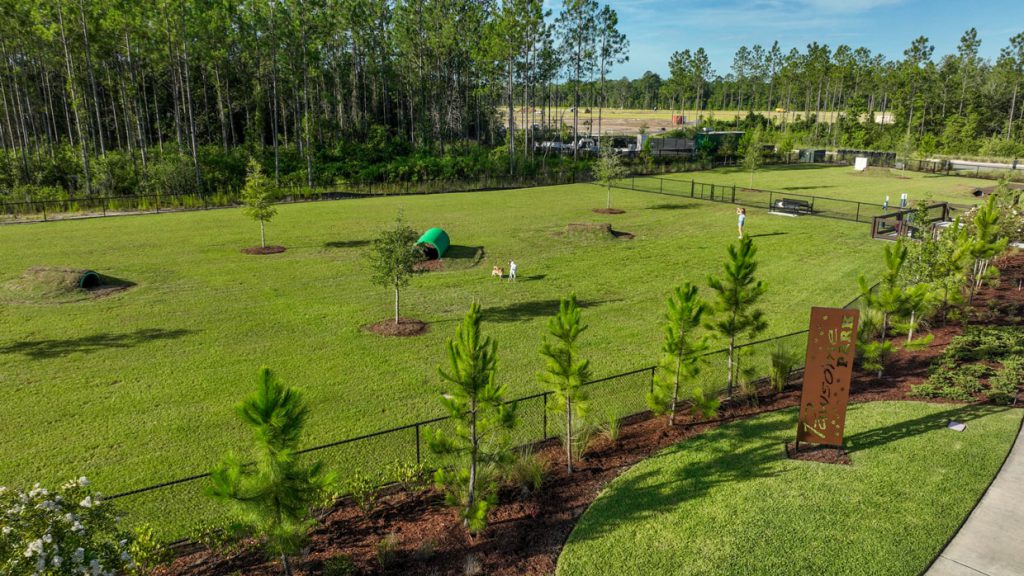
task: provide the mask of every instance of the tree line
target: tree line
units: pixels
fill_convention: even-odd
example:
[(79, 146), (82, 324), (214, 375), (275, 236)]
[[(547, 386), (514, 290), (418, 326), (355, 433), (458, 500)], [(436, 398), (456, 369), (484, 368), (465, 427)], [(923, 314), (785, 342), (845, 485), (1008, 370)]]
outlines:
[[(7, 200), (52, 199), (69, 196), (238, 191), (250, 157), (256, 158), (276, 184), (308, 187), (384, 181), (453, 180), (500, 174), (529, 174), (577, 167), (567, 159), (538, 154), (534, 144), (544, 138), (576, 139), (582, 131), (604, 134), (603, 107), (679, 110), (752, 112), (783, 109), (773, 124), (808, 144), (895, 150), (904, 140), (922, 152), (1015, 157), (1024, 145), (1024, 31), (1011, 38), (993, 62), (980, 56), (981, 39), (973, 28), (964, 33), (955, 54), (937, 56), (928, 38), (918, 37), (897, 60), (864, 48), (810, 43), (805, 49), (741, 45), (728, 71), (716, 71), (703, 47), (668, 54), (668, 78), (649, 72), (636, 79), (612, 79), (616, 67), (628, 59), (629, 44), (613, 7), (593, 0), (569, 0), (555, 15), (538, 0), (352, 0), (220, 1), (144, 0), (133, 2), (0, 0), (6, 28), (0, 42), (0, 194)], [(580, 108), (596, 108), (594, 121), (580, 119)]]

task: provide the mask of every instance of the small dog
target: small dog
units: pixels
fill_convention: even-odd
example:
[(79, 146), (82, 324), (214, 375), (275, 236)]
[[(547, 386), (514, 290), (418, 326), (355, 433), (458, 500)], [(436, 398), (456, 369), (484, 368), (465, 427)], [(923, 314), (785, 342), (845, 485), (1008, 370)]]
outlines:
[(492, 269), (491, 276), (493, 277), (497, 276), (499, 279), (504, 277), (504, 270), (503, 268), (498, 266), (493, 266)]

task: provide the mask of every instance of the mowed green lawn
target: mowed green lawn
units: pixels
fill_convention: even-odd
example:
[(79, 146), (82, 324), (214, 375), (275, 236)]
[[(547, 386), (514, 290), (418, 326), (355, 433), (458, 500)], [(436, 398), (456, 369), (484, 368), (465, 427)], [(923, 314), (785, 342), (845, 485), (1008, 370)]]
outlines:
[[(915, 576), (924, 570), (967, 516), (999, 468), (1015, 438), (1024, 410), (899, 402), (882, 402), (850, 406), (845, 440), (853, 465), (847, 466), (790, 460), (784, 455), (783, 442), (792, 441), (796, 427), (796, 411), (788, 410), (725, 426), (676, 445), (644, 461), (612, 482), (577, 524), (558, 562), (557, 576), (638, 575), (782, 575)], [(968, 423), (962, 434), (945, 428), (950, 419)]]
[[(948, 202), (959, 205), (973, 205), (980, 201), (972, 194), (977, 188), (992, 188), (997, 183), (991, 180), (884, 169), (879, 168), (864, 172), (855, 172), (852, 167), (797, 164), (766, 166), (754, 174), (753, 188), (781, 192), (782, 196), (796, 194), (840, 199), (882, 205), (887, 194), (890, 198), (890, 207), (898, 207), (900, 195), (906, 192), (912, 204), (930, 197), (935, 202)], [(709, 184), (749, 187), (751, 182), (750, 172), (738, 167), (699, 172), (672, 174), (665, 178), (688, 181), (692, 180)]]
[[(205, 471), (228, 449), (245, 451), (249, 438), (232, 409), (252, 389), (258, 366), (272, 366), (287, 384), (304, 387), (313, 408), (306, 443), (314, 445), (442, 414), (436, 368), (444, 359), (444, 344), (473, 299), (486, 307), (486, 332), (499, 342), (499, 379), (508, 384), (510, 397), (538, 391), (539, 343), (548, 316), (557, 310), (558, 298), (575, 290), (590, 328), (581, 341), (598, 377), (652, 364), (660, 351), (662, 305), (671, 288), (687, 280), (705, 285), (706, 275), (720, 270), (727, 246), (736, 239), (734, 206), (616, 190), (614, 203), (628, 213), (606, 217), (590, 210), (604, 205), (604, 190), (584, 184), (549, 188), (422, 197), (396, 197), (285, 205), (267, 229), (269, 243), (288, 246), (285, 254), (246, 256), (239, 249), (259, 243), (259, 227), (234, 209), (0, 227), (0, 287), (36, 265), (88, 268), (138, 284), (132, 289), (106, 298), (70, 303), (20, 302), (17, 294), (1, 288), (0, 375), (0, 485), (56, 481), (85, 474), (106, 494)], [(805, 328), (811, 305), (842, 305), (856, 295), (856, 275), (880, 269), (881, 244), (869, 240), (866, 225), (818, 218), (782, 218), (752, 210), (749, 221), (760, 250), (760, 275), (767, 283), (768, 336)], [(392, 311), (392, 291), (371, 285), (365, 255), (367, 243), (401, 211), (417, 230), (439, 225), (449, 232), (458, 255), (482, 246), (485, 256), (477, 266), (455, 261), (456, 270), (419, 275), (403, 293), (403, 315), (431, 322), (430, 333), (411, 339), (388, 339), (363, 331), (361, 326), (386, 318)], [(556, 235), (570, 222), (614, 222), (616, 229), (637, 235), (634, 240), (571, 240)], [(519, 282), (509, 284), (490, 277), (491, 265), (506, 265), (511, 257), (519, 263)]]

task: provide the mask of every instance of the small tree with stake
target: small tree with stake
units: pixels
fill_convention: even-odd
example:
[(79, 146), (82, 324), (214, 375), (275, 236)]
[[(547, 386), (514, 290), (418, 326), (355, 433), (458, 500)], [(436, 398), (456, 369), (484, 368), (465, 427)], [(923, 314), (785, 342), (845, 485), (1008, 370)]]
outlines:
[(554, 338), (551, 342), (545, 337), (542, 341), (540, 353), (545, 360), (545, 369), (539, 376), (541, 381), (547, 385), (553, 393), (553, 401), (548, 408), (559, 413), (564, 412), (566, 429), (564, 440), (569, 474), (573, 472), (573, 435), (576, 419), (584, 415), (586, 407), (586, 395), (581, 386), (589, 379), (589, 361), (579, 357), (577, 342), (580, 336), (587, 328), (581, 321), (580, 309), (574, 294), (561, 299), (559, 312), (548, 320), (548, 332)]
[(680, 384), (683, 379), (690, 380), (700, 372), (700, 362), (699, 355), (708, 349), (708, 336), (697, 338), (694, 333), (702, 324), (702, 318), (709, 309), (708, 305), (698, 296), (697, 287), (688, 282), (676, 288), (668, 299), (665, 320), (665, 338), (662, 348), (663, 358), (659, 366), (653, 389), (646, 400), (653, 411), (660, 414), (669, 413), (668, 425), (673, 426)]
[(607, 194), (606, 209), (611, 209), (611, 191), (613, 184), (627, 175), (628, 171), (619, 158), (609, 146), (602, 148), (600, 158), (593, 164), (593, 174), (595, 181), (607, 188)]
[(438, 429), (428, 441), (429, 449), (436, 454), (449, 457), (449, 465), (437, 469), (435, 483), (446, 491), (446, 503), (452, 506), (458, 506), (465, 525), (472, 535), (485, 529), (488, 511), (496, 504), (497, 481), (494, 467), (511, 462), (512, 454), (509, 448), (508, 433), (515, 425), (515, 406), (504, 403), (505, 387), (495, 382), (497, 344), (481, 334), (481, 309), (479, 303), (473, 303), (456, 333), (456, 338), (447, 342), (448, 369), (437, 368), (441, 378), (450, 385), (441, 400), (455, 426), (453, 432), (447, 436)]
[(753, 307), (767, 290), (762, 281), (755, 279), (755, 275), (758, 265), (755, 260), (757, 251), (752, 239), (746, 236), (738, 241), (738, 245), (729, 245), (728, 250), (729, 257), (724, 266), (724, 278), (708, 277), (708, 285), (716, 292), (717, 298), (714, 304), (716, 318), (708, 327), (720, 334), (728, 340), (727, 375), (727, 393), (731, 397), (733, 385), (737, 378), (738, 368), (736, 361), (736, 339), (744, 334), (753, 339), (768, 327), (763, 311)]
[(292, 574), (288, 557), (301, 549), (308, 529), (314, 524), (310, 508), (321, 502), (334, 481), (333, 476), (324, 472), (320, 462), (304, 467), (299, 465), (297, 451), (308, 415), (308, 410), (300, 390), (283, 386), (267, 367), (260, 369), (257, 392), (244, 400), (237, 408), (238, 414), (254, 433), (256, 448), (255, 465), (249, 466), (232, 456), (226, 457), (211, 473), (213, 485), (208, 492), (214, 497), (234, 503), (241, 513), (241, 523), (265, 538), (269, 551), (282, 559), (284, 575)]
[(263, 173), (261, 165), (251, 157), (248, 163), (246, 179), (241, 196), (243, 204), (243, 212), (248, 217), (259, 222), (261, 235), (261, 246), (266, 248), (265, 235), (265, 225), (276, 215), (277, 211), (273, 203), (277, 192)]
[(404, 223), (400, 214), (392, 227), (383, 230), (371, 245), (368, 255), (373, 273), (371, 280), (376, 285), (393, 288), (395, 297), (394, 314), (395, 325), (400, 323), (400, 289), (408, 285), (416, 263), (421, 258), (414, 245), (417, 239), (416, 232)]

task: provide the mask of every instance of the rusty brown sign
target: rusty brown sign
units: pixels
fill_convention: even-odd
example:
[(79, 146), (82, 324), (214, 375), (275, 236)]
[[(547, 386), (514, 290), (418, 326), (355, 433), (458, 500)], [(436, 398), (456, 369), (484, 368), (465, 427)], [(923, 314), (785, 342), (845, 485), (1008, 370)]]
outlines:
[(834, 446), (842, 446), (846, 410), (849, 397), (859, 320), (859, 310), (853, 309), (821, 308), (812, 308), (797, 434), (797, 442), (801, 441)]

